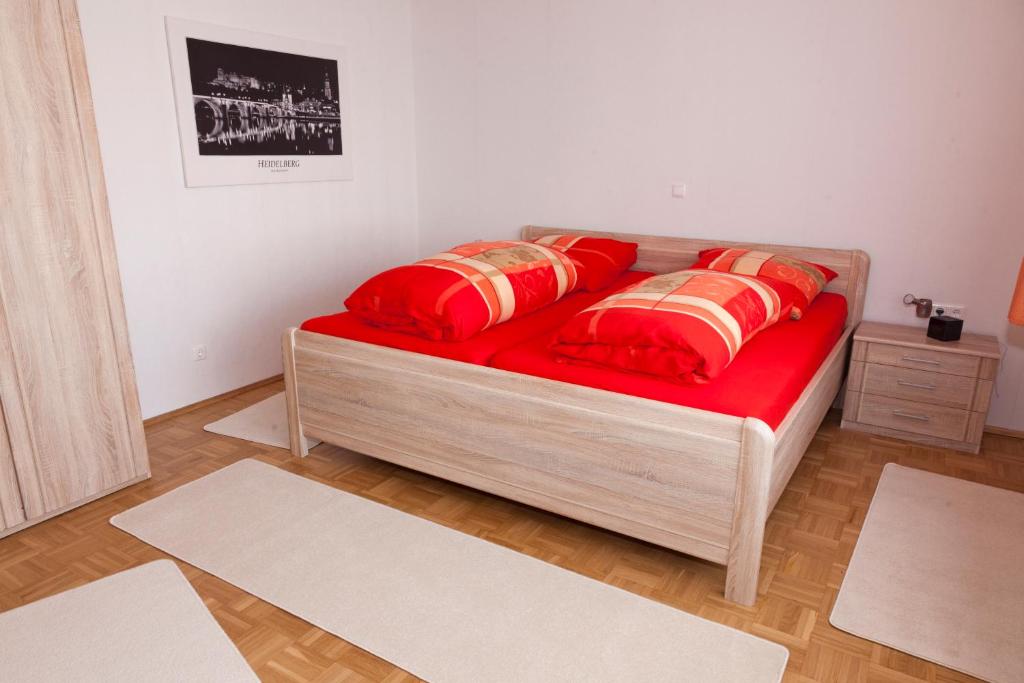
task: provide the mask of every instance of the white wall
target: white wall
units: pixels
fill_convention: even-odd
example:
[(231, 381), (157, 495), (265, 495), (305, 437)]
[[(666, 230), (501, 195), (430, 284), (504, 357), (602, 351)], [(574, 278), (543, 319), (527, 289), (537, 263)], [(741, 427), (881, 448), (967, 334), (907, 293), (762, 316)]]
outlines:
[[(316, 314), (340, 310), (346, 293), (374, 271), (417, 255), (417, 249), (410, 13), (407, 0), (307, 0), (297, 3), (262, 0), (79, 0), (81, 18), (143, 412), (150, 417), (281, 372), (280, 331)], [(184, 188), (163, 16), (168, 15), (319, 42), (348, 45), (350, 58), (351, 131), (345, 142), (355, 156), (355, 181), (202, 188)], [(190, 349), (197, 344), (208, 345), (208, 360), (193, 362)]]
[[(1011, 337), (990, 419), (991, 424), (1024, 430), (1024, 329), (1010, 332), (1004, 317), (1024, 245), (1024, 4), (1017, 0), (871, 0), (866, 2), (659, 0), (433, 0), (412, 5), (420, 239), (425, 252), (481, 237), (507, 237), (525, 223), (612, 228), (644, 233), (863, 248), (873, 258), (866, 318), (898, 322), (916, 321), (900, 301), (906, 292), (967, 305), (967, 330)], [(678, 180), (688, 185), (687, 199), (670, 199), (669, 186)]]

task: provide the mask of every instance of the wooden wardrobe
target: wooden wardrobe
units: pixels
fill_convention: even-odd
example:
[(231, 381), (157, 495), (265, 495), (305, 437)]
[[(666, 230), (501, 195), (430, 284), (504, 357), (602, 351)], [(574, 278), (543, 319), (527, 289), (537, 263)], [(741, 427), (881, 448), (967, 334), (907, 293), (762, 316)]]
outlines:
[(74, 0), (3, 0), (0, 9), (0, 247), (0, 537), (150, 476), (131, 356), (77, 10)]

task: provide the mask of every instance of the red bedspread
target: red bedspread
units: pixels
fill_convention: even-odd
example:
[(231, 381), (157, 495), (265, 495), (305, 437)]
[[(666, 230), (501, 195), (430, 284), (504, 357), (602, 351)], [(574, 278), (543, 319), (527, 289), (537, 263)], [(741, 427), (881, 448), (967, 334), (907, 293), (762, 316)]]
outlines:
[(777, 428), (841, 335), (847, 314), (847, 300), (839, 294), (823, 293), (816, 298), (800, 320), (783, 321), (762, 331), (747, 343), (728, 368), (712, 381), (701, 385), (684, 385), (659, 378), (605, 368), (556, 361), (548, 349), (552, 331), (496, 354), (489, 364), (497, 368), (735, 416), (760, 418), (773, 429)]
[(628, 271), (618, 277), (609, 288), (592, 292), (575, 292), (536, 312), (491, 327), (464, 341), (440, 341), (389, 330), (367, 324), (348, 312), (313, 318), (303, 323), (300, 329), (327, 335), (466, 362), (485, 365), (499, 352), (539, 336), (546, 338), (548, 334), (580, 311), (629, 285), (651, 276), (650, 272)]

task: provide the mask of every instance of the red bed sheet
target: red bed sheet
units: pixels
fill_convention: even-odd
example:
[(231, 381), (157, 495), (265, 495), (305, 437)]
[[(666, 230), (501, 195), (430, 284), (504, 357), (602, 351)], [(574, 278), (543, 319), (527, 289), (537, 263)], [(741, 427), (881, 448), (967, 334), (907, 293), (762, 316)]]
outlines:
[(609, 287), (599, 291), (574, 293), (536, 312), (489, 328), (467, 340), (457, 342), (433, 340), (405, 333), (397, 332), (367, 324), (351, 313), (343, 312), (311, 319), (301, 325), (302, 330), (471, 363), (485, 365), (499, 352), (540, 336), (544, 337), (580, 311), (625, 287), (651, 276), (652, 272), (628, 271), (618, 277)]
[(554, 330), (496, 354), (489, 364), (496, 368), (741, 417), (757, 417), (776, 429), (842, 334), (847, 313), (847, 300), (840, 294), (824, 293), (816, 298), (801, 319), (781, 322), (761, 332), (748, 342), (725, 371), (710, 383), (699, 385), (684, 385), (655, 377), (594, 366), (557, 361), (548, 349)]

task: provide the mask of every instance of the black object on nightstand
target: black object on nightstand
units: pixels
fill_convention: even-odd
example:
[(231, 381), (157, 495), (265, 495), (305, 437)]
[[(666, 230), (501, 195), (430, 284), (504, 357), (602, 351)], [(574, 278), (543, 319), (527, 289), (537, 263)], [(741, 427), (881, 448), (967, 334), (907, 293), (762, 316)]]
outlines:
[(963, 320), (949, 316), (943, 315), (940, 308), (937, 315), (930, 317), (928, 327), (927, 336), (940, 341), (958, 341), (961, 337), (963, 325)]

